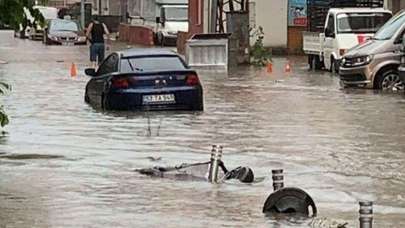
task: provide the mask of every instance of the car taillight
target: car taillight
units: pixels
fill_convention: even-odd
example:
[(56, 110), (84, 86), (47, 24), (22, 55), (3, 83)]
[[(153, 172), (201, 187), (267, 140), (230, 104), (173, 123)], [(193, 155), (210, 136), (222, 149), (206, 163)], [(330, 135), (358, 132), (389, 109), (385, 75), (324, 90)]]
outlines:
[(112, 81), (112, 87), (114, 88), (121, 89), (125, 89), (129, 87), (130, 83), (128, 79), (126, 78), (113, 78)]
[(199, 85), (200, 81), (199, 83), (199, 79), (198, 76), (194, 74), (189, 74), (191, 75), (187, 75), (186, 80), (186, 84), (189, 86), (194, 86)]

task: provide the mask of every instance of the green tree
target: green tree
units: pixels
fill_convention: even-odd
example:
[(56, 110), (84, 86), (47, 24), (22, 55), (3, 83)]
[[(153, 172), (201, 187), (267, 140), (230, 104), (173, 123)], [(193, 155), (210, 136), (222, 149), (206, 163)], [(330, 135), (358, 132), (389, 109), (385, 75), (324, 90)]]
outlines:
[[(19, 28), (20, 24), (25, 28), (30, 23), (27, 19), (24, 10), (25, 7), (37, 23), (42, 24), (45, 22), (44, 18), (38, 9), (34, 9), (35, 1), (33, 0), (0, 0), (0, 21), (4, 24), (8, 25), (15, 29)], [(48, 0), (38, 1), (42, 4), (46, 4)]]

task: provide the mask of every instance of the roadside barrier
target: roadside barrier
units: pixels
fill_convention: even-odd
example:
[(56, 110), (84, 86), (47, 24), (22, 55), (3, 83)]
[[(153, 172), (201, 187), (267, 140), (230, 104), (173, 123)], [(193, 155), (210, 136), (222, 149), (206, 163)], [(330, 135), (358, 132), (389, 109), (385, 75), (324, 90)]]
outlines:
[(291, 66), (289, 59), (285, 65), (285, 70), (284, 68), (285, 73), (290, 73), (292, 69)]
[(267, 73), (272, 73), (273, 71), (273, 66), (272, 62), (269, 62), (267, 65)]
[(304, 191), (298, 188), (288, 187), (284, 187), (284, 181), (283, 170), (272, 170), (273, 188), (274, 192), (270, 194), (265, 203), (263, 207), (263, 213), (268, 214), (287, 214), (292, 213), (315, 217), (317, 213), (317, 209), (315, 204), (312, 198)]
[(70, 69), (70, 76), (72, 77), (76, 77), (77, 75), (77, 68), (75, 64), (73, 63), (72, 62)]
[(206, 162), (188, 163), (183, 163), (179, 165), (163, 167), (159, 166), (155, 166), (151, 168), (135, 169), (134, 171), (138, 172), (145, 175), (156, 177), (165, 177), (177, 179), (187, 179), (202, 180), (207, 181), (214, 184), (219, 184), (231, 179), (236, 179), (243, 183), (250, 183), (254, 182), (254, 174), (252, 170), (248, 167), (244, 167), (240, 166), (236, 168), (229, 171), (225, 166), (224, 162), (222, 161), (223, 147), (218, 145), (213, 145), (212, 147), (210, 160)]

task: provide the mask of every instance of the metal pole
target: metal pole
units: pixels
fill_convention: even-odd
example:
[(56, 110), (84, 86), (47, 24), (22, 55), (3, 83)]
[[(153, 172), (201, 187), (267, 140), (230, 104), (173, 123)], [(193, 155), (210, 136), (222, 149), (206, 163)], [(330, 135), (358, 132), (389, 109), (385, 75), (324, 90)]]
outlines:
[(99, 2), (99, 16), (103, 15), (102, 14), (102, 0), (97, 1)]
[(279, 170), (272, 170), (273, 189), (275, 191), (276, 191), (284, 187), (284, 183), (283, 170), (281, 169), (277, 169)]
[(209, 174), (208, 179), (211, 183), (212, 181), (213, 168), (213, 164), (215, 157), (215, 156), (217, 149), (217, 145), (212, 145), (211, 155), (210, 159)]
[(360, 224), (360, 228), (372, 228), (373, 216), (373, 202), (369, 201), (364, 201), (366, 202), (359, 202), (360, 208), (359, 212), (360, 216), (359, 218)]
[(85, 28), (85, 0), (81, 0), (81, 7), (80, 5), (81, 11), (80, 19), (82, 27), (83, 28)]
[(212, 33), (216, 33), (217, 21), (218, 4), (218, 0), (212, 0), (211, 11), (211, 16), (210, 20), (211, 18), (210, 25), (211, 25), (210, 32)]
[(209, 181), (212, 183), (217, 183), (218, 181), (219, 162), (221, 161), (222, 157), (222, 151), (223, 147), (221, 146), (219, 146), (213, 145), (211, 153), (211, 158), (209, 176)]

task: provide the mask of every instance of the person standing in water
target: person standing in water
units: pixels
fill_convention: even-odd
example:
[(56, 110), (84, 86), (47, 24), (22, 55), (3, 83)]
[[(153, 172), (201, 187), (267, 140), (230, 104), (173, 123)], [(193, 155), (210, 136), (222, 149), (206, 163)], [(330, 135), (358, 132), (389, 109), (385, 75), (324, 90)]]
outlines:
[(86, 36), (90, 42), (90, 60), (92, 63), (92, 67), (95, 68), (104, 60), (106, 46), (105, 48), (105, 40), (104, 36), (106, 36), (108, 43), (109, 37), (109, 32), (107, 26), (103, 23), (98, 20), (97, 15), (89, 25), (86, 32)]

